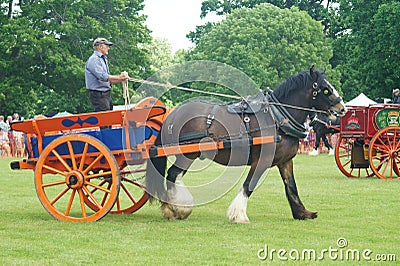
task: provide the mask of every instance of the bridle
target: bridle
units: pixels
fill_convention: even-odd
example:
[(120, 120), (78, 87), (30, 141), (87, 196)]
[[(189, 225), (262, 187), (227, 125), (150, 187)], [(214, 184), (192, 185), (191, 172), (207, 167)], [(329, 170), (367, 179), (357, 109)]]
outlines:
[(312, 94), (313, 96), (313, 100), (316, 100), (318, 95), (321, 95), (323, 100), (329, 104), (331, 106), (333, 106), (341, 102), (342, 100), (342, 99), (339, 95), (335, 100), (331, 100), (330, 97), (333, 93), (334, 92), (327, 87), (328, 86), (322, 87), (324, 88), (319, 87), (317, 82), (314, 82), (312, 86), (313, 90)]

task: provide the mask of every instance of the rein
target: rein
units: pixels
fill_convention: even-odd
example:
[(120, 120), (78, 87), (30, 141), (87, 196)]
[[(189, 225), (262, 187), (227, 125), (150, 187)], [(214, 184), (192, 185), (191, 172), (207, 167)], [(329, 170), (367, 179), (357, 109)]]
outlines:
[(266, 101), (268, 102), (263, 102), (272, 105), (276, 105), (285, 107), (289, 108), (294, 109), (305, 111), (313, 112), (317, 113), (321, 113), (329, 115), (331, 114), (327, 111), (319, 110), (320, 109), (315, 109), (311, 108), (303, 107), (292, 105), (276, 102), (272, 102)]
[[(201, 93), (211, 95), (224, 97), (234, 99), (242, 100), (246, 101), (245, 97), (231, 95), (220, 93), (211, 92), (194, 89), (178, 86), (151, 81), (133, 78), (130, 78), (129, 81), (133, 81), (132, 82), (144, 84), (157, 86), (162, 87), (169, 89), (176, 89), (185, 91)], [(284, 107), (300, 110), (304, 111), (322, 113), (329, 115), (331, 114), (327, 111), (298, 106), (286, 104), (278, 102), (266, 101), (262, 101), (262, 103), (267, 104), (278, 105)], [(124, 98), (125, 96), (125, 88), (124, 90)], [(129, 91), (128, 93), (128, 98), (129, 96)], [(268, 90), (270, 90), (269, 88), (268, 86)]]
[(128, 79), (133, 82), (140, 83), (149, 85), (153, 85), (166, 88), (169, 89), (177, 89), (185, 91), (194, 92), (218, 96), (235, 99), (244, 99), (243, 97), (225, 94), (222, 93), (210, 92), (194, 89), (183, 87), (167, 84), (150, 81), (132, 78)]
[(128, 86), (128, 80), (122, 82), (123, 91), (123, 95), (125, 102), (125, 109), (128, 110), (130, 105), (129, 89)]

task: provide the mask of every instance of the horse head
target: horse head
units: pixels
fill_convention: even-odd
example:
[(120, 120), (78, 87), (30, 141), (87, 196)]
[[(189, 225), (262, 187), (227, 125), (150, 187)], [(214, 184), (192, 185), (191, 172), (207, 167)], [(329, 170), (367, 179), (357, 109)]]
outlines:
[(310, 90), (312, 97), (312, 107), (322, 110), (329, 110), (335, 113), (339, 116), (343, 116), (347, 111), (347, 109), (342, 99), (333, 85), (331, 85), (322, 72), (315, 70), (314, 65), (310, 69), (310, 75), (312, 79), (312, 87)]

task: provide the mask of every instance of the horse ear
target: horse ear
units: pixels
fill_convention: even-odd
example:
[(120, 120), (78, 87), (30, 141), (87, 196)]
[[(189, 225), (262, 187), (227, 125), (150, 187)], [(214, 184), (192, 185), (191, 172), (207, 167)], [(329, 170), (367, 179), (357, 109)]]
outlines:
[(318, 76), (316, 72), (315, 67), (313, 64), (312, 67), (310, 69), (310, 76), (315, 80), (316, 80)]
[(315, 67), (313, 64), (310, 69), (310, 76), (311, 74), (312, 76), (315, 71)]

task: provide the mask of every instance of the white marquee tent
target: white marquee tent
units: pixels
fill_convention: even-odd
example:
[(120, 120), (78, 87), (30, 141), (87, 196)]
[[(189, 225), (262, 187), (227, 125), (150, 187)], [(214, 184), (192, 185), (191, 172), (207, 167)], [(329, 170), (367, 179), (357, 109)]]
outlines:
[(369, 106), (371, 104), (376, 104), (376, 102), (367, 97), (364, 93), (360, 93), (358, 96), (346, 103), (345, 104), (345, 105), (350, 106)]

